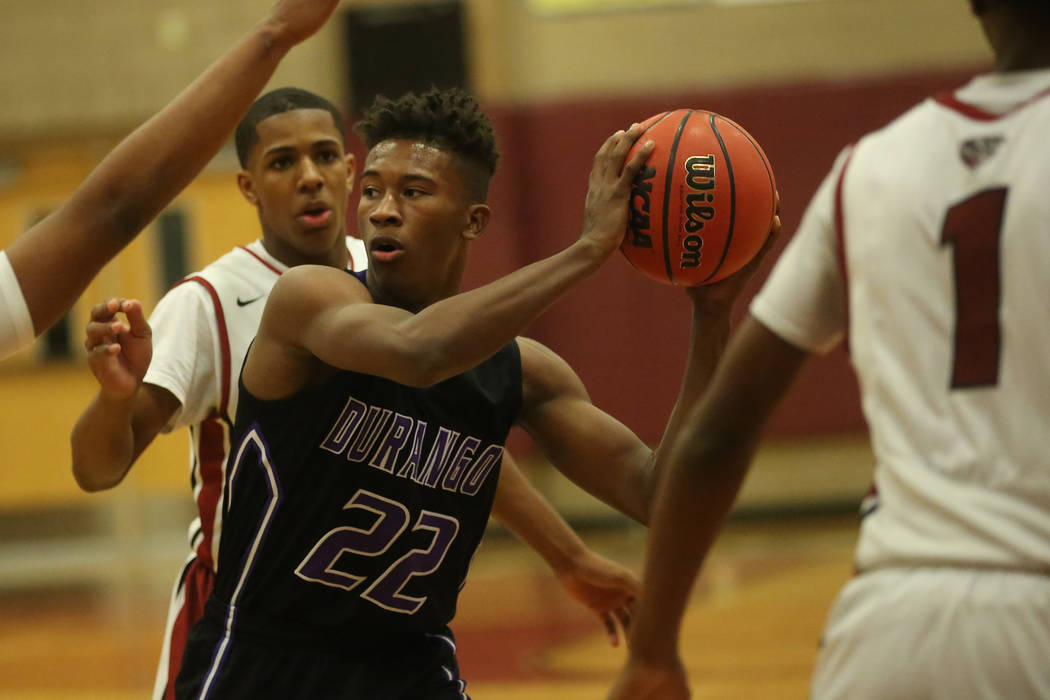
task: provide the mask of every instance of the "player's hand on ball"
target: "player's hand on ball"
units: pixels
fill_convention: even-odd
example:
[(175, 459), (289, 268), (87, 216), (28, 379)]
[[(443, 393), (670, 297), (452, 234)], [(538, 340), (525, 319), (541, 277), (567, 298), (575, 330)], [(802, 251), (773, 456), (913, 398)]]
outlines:
[(714, 303), (724, 303), (730, 306), (734, 303), (748, 282), (761, 265), (764, 259), (775, 246), (781, 231), (779, 192), (775, 192), (775, 213), (771, 221), (768, 236), (759, 251), (743, 268), (726, 278), (714, 283), (686, 288), (686, 292), (695, 302)]
[[(151, 330), (145, 318), (140, 301), (111, 299), (95, 306), (91, 312), (91, 318), (86, 328), (85, 347), (88, 353), (88, 363), (99, 384), (102, 395), (110, 400), (124, 400), (134, 396), (148, 368), (152, 354)], [(117, 315), (122, 313), (126, 320), (121, 320)]]
[(628, 160), (628, 154), (643, 130), (638, 123), (626, 130), (620, 130), (611, 135), (596, 153), (589, 179), (589, 188), (586, 200), (582, 239), (592, 242), (603, 260), (619, 247), (626, 229), (632, 182), (652, 150), (653, 144), (644, 142)]
[(771, 165), (757, 141), (742, 126), (720, 114), (698, 109), (679, 109), (654, 115), (642, 122), (646, 139), (656, 144), (638, 179), (633, 183), (628, 230), (621, 247), (625, 256), (639, 272), (661, 283), (687, 287), (717, 283), (743, 268), (762, 248), (775, 207), (776, 184)]

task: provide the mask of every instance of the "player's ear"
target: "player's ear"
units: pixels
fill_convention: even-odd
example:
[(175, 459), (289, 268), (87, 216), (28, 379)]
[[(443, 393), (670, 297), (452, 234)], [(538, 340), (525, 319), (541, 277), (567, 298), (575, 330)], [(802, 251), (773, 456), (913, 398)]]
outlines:
[(347, 174), (346, 185), (348, 194), (353, 192), (356, 178), (356, 159), (352, 153), (347, 153), (344, 158), (347, 170)]
[(258, 207), (259, 203), (259, 199), (254, 187), (254, 182), (250, 174), (246, 170), (241, 170), (237, 176), (237, 183), (243, 197), (252, 205)]
[(478, 203), (470, 206), (467, 211), (466, 216), (466, 224), (462, 233), (463, 237), (469, 240), (475, 239), (481, 236), (488, 224), (491, 212), (488, 204)]

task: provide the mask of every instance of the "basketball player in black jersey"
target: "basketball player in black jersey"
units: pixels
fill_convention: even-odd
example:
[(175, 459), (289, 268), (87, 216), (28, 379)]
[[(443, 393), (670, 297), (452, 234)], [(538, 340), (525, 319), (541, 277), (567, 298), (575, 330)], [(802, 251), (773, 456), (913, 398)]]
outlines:
[[(612, 134), (594, 158), (582, 236), (563, 251), (478, 289), (458, 293), (470, 244), (488, 224), (487, 189), (497, 161), (491, 125), (472, 98), (458, 90), (435, 90), (393, 101), (380, 99), (357, 127), (370, 149), (363, 167), (358, 223), (369, 252), (368, 271), (355, 276), (333, 268), (307, 265), (290, 269), (275, 285), (242, 373), (217, 579), (203, 619), (191, 633), (176, 689), (179, 698), (464, 698), (449, 626), (469, 564), (488, 519), (506, 437), (513, 424), (525, 428), (557, 467), (586, 489), (641, 522), (647, 522), (657, 455), (627, 428), (592, 404), (578, 376), (556, 353), (517, 334), (560, 296), (600, 267), (618, 246), (625, 229), (630, 183), (652, 149), (649, 143), (626, 163), (628, 151), (641, 132), (638, 126)], [(730, 308), (748, 273), (714, 286), (693, 290), (693, 335), (682, 391), (666, 430), (673, 434), (681, 414), (695, 403), (728, 337)]]
[[(308, 263), (360, 270), (367, 263), (362, 240), (346, 238), (346, 215), (357, 167), (346, 155), (343, 114), (327, 100), (300, 88), (284, 88), (266, 93), (253, 104), (236, 129), (237, 152), (244, 168), (237, 179), (242, 191), (259, 212), (261, 239), (219, 258), (164, 295), (148, 324), (138, 300), (115, 300), (95, 306), (87, 331), (88, 364), (100, 384), (100, 392), (84, 411), (71, 434), (74, 476), (83, 489), (93, 491), (116, 487), (160, 432), (188, 425), (191, 435), (191, 481), (198, 514), (190, 528), (192, 557), (181, 566), (171, 600), (154, 697), (171, 700), (188, 630), (198, 621), (213, 584), (227, 462), (232, 448), (225, 416), (234, 417), (239, 396), (236, 382), (272, 286), (285, 267)], [(632, 571), (591, 551), (509, 458), (504, 454), (491, 514), (547, 562), (566, 591), (601, 617), (613, 646), (630, 620), (630, 606), (639, 591)], [(121, 306), (127, 323), (117, 320)]]

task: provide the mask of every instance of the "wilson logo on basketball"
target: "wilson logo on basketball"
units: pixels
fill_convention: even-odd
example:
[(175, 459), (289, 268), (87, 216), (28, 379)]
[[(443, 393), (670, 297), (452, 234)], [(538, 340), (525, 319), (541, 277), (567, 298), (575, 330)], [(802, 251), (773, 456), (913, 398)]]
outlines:
[(680, 268), (699, 267), (703, 238), (697, 233), (703, 229), (705, 222), (714, 218), (716, 213), (715, 207), (710, 205), (714, 200), (714, 195), (709, 191), (715, 189), (716, 184), (715, 171), (715, 155), (691, 156), (685, 160), (684, 167), (686, 172), (685, 185), (693, 192), (688, 192), (685, 197), (685, 230), (687, 234), (682, 241), (682, 249), (680, 255)]
[(628, 225), (631, 236), (631, 244), (637, 247), (652, 248), (651, 227), (651, 196), (653, 189), (652, 179), (656, 176), (656, 168), (643, 167), (633, 180), (631, 191), (630, 206), (630, 219)]
[(695, 109), (679, 109), (655, 114), (640, 123), (644, 131), (627, 154), (630, 160), (649, 140), (655, 145), (643, 168), (631, 184), (629, 211), (620, 248), (627, 260), (644, 275), (663, 284), (690, 286), (714, 283), (738, 271), (760, 251), (768, 235), (775, 211), (776, 189), (772, 170), (758, 143), (739, 124), (713, 112)]

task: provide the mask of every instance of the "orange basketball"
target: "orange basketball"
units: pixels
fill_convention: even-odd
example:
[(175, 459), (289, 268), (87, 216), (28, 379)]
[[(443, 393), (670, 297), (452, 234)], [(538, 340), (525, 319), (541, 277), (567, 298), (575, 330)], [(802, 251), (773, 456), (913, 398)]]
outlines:
[(656, 146), (632, 185), (628, 228), (620, 248), (629, 261), (645, 275), (665, 284), (693, 286), (716, 282), (738, 271), (756, 255), (766, 241), (775, 211), (776, 185), (771, 167), (760, 145), (738, 124), (720, 115), (703, 110), (681, 109), (654, 115), (642, 123), (647, 128), (630, 153), (651, 139)]

